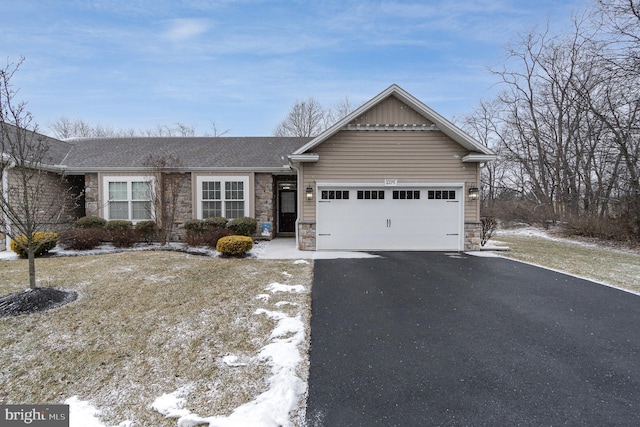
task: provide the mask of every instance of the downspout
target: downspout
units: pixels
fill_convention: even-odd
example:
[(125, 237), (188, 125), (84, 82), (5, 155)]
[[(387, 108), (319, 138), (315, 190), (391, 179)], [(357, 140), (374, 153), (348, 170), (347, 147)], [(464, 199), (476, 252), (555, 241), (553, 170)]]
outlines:
[[(8, 174), (9, 170), (15, 167), (15, 162), (8, 162), (3, 169), (2, 174), (2, 196), (6, 204), (8, 202), (9, 182), (8, 183), (9, 178)], [(10, 239), (9, 235), (11, 230), (11, 225), (8, 214), (5, 213), (3, 220), (5, 228), (5, 251), (11, 251), (10, 243)]]
[(290, 158), (289, 160), (290, 166), (296, 171), (297, 181), (296, 203), (297, 205), (297, 216), (295, 222), (295, 231), (296, 245), (296, 249), (299, 249), (299, 226), (300, 216), (302, 213), (302, 205), (300, 201), (301, 199), (300, 195), (301, 195), (300, 189), (301, 183), (300, 178), (301, 180), (301, 172), (299, 166), (298, 168)]

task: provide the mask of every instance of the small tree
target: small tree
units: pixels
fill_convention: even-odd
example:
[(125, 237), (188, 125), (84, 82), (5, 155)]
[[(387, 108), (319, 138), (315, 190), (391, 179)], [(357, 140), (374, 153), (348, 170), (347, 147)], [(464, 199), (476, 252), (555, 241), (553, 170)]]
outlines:
[(44, 169), (53, 164), (49, 151), (49, 139), (37, 132), (38, 126), (34, 123), (33, 116), (26, 109), (26, 103), (13, 101), (18, 91), (12, 87), (11, 79), (25, 59), (21, 58), (16, 64), (8, 63), (5, 68), (0, 69), (0, 152), (2, 157), (0, 161), (0, 171), (2, 175), (2, 197), (0, 197), (0, 209), (3, 217), (0, 221), (1, 227), (6, 236), (18, 242), (27, 255), (29, 267), (29, 280), (30, 288), (36, 288), (35, 254), (38, 246), (43, 243), (35, 240), (36, 232), (43, 231), (52, 224), (57, 224), (65, 211), (69, 199), (51, 191), (53, 185), (58, 184), (56, 190), (69, 192), (69, 188), (59, 176)]
[(151, 169), (152, 176), (155, 178), (155, 184), (152, 189), (151, 196), (153, 211), (158, 228), (158, 237), (161, 245), (164, 245), (170, 240), (174, 225), (178, 204), (179, 195), (185, 183), (185, 176), (180, 172), (181, 162), (178, 157), (170, 155), (166, 156), (160, 155), (149, 155), (145, 162), (145, 166)]

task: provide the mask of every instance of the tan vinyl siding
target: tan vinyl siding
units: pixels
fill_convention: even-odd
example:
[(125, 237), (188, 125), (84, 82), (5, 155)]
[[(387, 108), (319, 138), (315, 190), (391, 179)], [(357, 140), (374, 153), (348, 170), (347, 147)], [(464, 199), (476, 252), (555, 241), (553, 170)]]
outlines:
[[(307, 163), (303, 164), (301, 187), (311, 186), (315, 188), (316, 181), (329, 181), (334, 180), (354, 182), (365, 182), (378, 181), (382, 184), (385, 178), (397, 179), (399, 187), (403, 180), (409, 182), (421, 181), (436, 182), (473, 183), (477, 181), (477, 163), (463, 163), (462, 158), (468, 151), (439, 131), (342, 131), (313, 150), (321, 156), (317, 163)], [(315, 221), (315, 202), (303, 202), (302, 221)], [(477, 209), (474, 202), (465, 202), (465, 220), (477, 221)]]
[(351, 122), (352, 125), (376, 125), (393, 125), (397, 124), (404, 125), (423, 125), (421, 124), (432, 125), (430, 121), (413, 109), (395, 97), (391, 96), (373, 107)]

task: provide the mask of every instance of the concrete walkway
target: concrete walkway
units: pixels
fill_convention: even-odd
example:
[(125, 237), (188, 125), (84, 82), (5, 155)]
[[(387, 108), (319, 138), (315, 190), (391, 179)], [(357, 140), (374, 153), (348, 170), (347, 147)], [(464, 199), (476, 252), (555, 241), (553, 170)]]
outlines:
[(319, 251), (301, 251), (296, 248), (296, 240), (293, 238), (276, 238), (270, 241), (260, 241), (251, 252), (259, 259), (329, 259), (360, 258), (373, 258), (379, 256), (364, 252), (351, 252)]

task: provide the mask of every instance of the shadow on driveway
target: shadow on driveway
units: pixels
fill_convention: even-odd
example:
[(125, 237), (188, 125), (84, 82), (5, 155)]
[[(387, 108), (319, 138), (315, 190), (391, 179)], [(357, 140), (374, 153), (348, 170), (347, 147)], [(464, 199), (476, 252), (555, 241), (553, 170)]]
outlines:
[(551, 271), (501, 258), (480, 258), (457, 253), (381, 253), (382, 258), (317, 260), (312, 294), (311, 357), (307, 419), (308, 426), (539, 425), (640, 425), (640, 297), (635, 295)]

